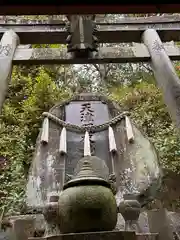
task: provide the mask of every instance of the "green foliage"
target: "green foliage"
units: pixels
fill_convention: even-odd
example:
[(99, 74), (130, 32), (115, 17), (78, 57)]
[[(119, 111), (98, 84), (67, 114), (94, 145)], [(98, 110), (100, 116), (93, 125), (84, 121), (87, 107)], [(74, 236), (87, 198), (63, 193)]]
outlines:
[[(105, 92), (110, 95), (112, 99), (117, 101), (123, 108), (130, 111), (133, 119), (140, 128), (145, 132), (155, 145), (159, 155), (163, 167), (171, 170), (176, 173), (180, 173), (180, 153), (179, 149), (180, 141), (179, 136), (163, 102), (161, 91), (156, 86), (152, 72), (147, 65), (139, 64), (135, 68), (133, 64), (116, 64), (111, 64), (108, 73), (105, 77), (107, 89), (102, 86), (101, 74), (97, 74), (96, 68), (95, 70), (89, 66), (83, 68), (79, 68), (75, 71), (69, 66), (60, 66), (56, 65), (43, 67), (32, 66), (27, 68), (22, 66), (14, 67), (12, 75), (12, 79), (2, 113), (0, 116), (0, 158), (6, 158), (6, 164), (3, 168), (0, 161), (0, 213), (2, 207), (5, 207), (6, 214), (11, 214), (16, 213), (23, 209), (24, 198), (27, 176), (32, 159), (36, 140), (42, 120), (41, 116), (44, 111), (47, 111), (57, 102), (68, 97), (76, 92), (89, 91), (95, 90)], [(35, 45), (32, 47), (57, 47), (64, 48), (64, 46), (55, 45), (49, 46), (43, 45)], [(180, 75), (180, 69), (178, 61), (175, 65), (178, 75)]]
[(126, 86), (119, 88), (115, 88), (111, 89), (112, 95), (111, 95), (114, 100), (118, 101), (120, 105), (121, 105), (131, 112), (131, 117), (136, 123), (147, 135), (154, 144), (158, 152), (162, 166), (175, 172), (180, 174), (180, 153), (179, 149), (180, 141), (179, 135), (174, 125), (171, 120), (163, 101), (161, 91), (154, 85), (156, 84), (146, 82), (142, 81), (144, 82), (138, 83), (134, 86)]
[(47, 111), (58, 101), (66, 98), (71, 94), (69, 90), (58, 87), (49, 75), (44, 67), (34, 67), (28, 70), (20, 67), (14, 67), (11, 84), (10, 83), (8, 94), (0, 119), (0, 156), (6, 158), (6, 166), (0, 168), (0, 207), (4, 206), (7, 212), (11, 214), (18, 211), (22, 208), (24, 199), (24, 193), (27, 175), (32, 158), (36, 139), (38, 134), (41, 122), (41, 115), (43, 111)]

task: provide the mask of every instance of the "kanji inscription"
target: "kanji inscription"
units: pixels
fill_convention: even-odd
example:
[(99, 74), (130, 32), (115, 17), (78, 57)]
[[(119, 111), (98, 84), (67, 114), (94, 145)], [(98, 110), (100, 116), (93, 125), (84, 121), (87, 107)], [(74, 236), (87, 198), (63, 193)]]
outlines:
[(163, 44), (160, 44), (156, 39), (153, 43), (152, 49), (157, 52), (159, 52), (163, 50), (164, 50), (164, 48)]
[[(83, 103), (81, 106), (80, 115), (80, 119), (82, 123), (83, 126), (92, 126), (94, 123), (94, 110), (92, 108), (91, 103)], [(95, 151), (95, 141), (91, 138), (93, 138), (93, 134), (91, 133), (89, 134), (90, 138), (91, 154), (94, 155)], [(82, 136), (82, 140), (80, 141), (84, 141), (84, 136)]]
[(1, 44), (0, 47), (0, 56), (2, 57), (3, 56), (7, 56), (11, 53), (12, 49), (11, 45), (9, 44), (2, 46)]

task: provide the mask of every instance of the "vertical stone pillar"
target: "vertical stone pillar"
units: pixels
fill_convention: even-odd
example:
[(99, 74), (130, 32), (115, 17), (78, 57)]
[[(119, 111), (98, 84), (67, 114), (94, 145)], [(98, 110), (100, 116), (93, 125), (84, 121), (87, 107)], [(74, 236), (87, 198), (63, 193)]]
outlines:
[(10, 80), (11, 76), (12, 66), (12, 61), (14, 54), (14, 53), (19, 42), (19, 38), (17, 34), (14, 31), (10, 30), (6, 32), (5, 32), (1, 40), (0, 47), (0, 114), (2, 109), (2, 108), (4, 100), (5, 100), (6, 93), (8, 88), (8, 84)]
[(147, 213), (148, 217), (149, 229), (151, 233), (158, 233), (158, 239), (161, 240), (173, 240), (173, 232), (172, 225), (171, 227), (169, 220), (168, 222), (167, 210), (165, 209), (158, 209), (160, 210), (156, 210), (148, 211)]
[(59, 235), (60, 233), (59, 225), (58, 206), (59, 197), (60, 196), (51, 194), (49, 197), (48, 202), (44, 207), (43, 212), (44, 218), (46, 222), (46, 227), (44, 237), (53, 236)]
[(15, 219), (12, 224), (12, 229), (14, 237), (15, 240), (28, 240), (29, 237), (33, 237), (34, 229), (34, 219), (22, 219), (18, 218), (20, 219)]
[(135, 194), (124, 194), (123, 196), (124, 200), (120, 202), (119, 206), (118, 207), (119, 212), (121, 213), (125, 221), (125, 231), (137, 231), (137, 225), (141, 209), (141, 205), (140, 204), (137, 200)]
[(155, 29), (148, 29), (143, 33), (142, 38), (142, 40), (148, 49), (151, 57), (152, 67), (158, 85), (161, 89), (162, 90), (164, 99), (167, 106), (172, 119), (172, 120), (176, 122), (178, 129), (180, 126), (180, 81), (177, 75), (170, 59), (166, 52), (164, 47), (158, 34)]

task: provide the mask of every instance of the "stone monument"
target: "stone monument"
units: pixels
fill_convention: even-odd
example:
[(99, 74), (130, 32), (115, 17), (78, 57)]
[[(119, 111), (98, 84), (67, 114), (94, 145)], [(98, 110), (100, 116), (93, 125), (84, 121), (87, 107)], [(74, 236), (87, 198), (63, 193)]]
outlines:
[(156, 152), (152, 144), (148, 139), (137, 127), (131, 120), (128, 112), (124, 112), (117, 104), (103, 96), (97, 94), (85, 93), (80, 94), (65, 102), (56, 105), (48, 112), (43, 113), (44, 120), (37, 140), (36, 149), (30, 171), (27, 187), (27, 206), (29, 212), (42, 211), (46, 221), (46, 235), (55, 235), (63, 233), (72, 233), (104, 231), (113, 231), (116, 227), (119, 211), (125, 219), (127, 231), (136, 231), (132, 224), (136, 224), (142, 207), (154, 198), (157, 191), (161, 185), (161, 179), (162, 175), (161, 170)]

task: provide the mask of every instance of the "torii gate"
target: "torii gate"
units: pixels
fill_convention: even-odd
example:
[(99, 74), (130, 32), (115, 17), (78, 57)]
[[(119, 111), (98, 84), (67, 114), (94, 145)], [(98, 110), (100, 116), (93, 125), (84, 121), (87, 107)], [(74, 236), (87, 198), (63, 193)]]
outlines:
[[(180, 60), (180, 48), (172, 44), (164, 44), (161, 42), (176, 41), (180, 41), (180, 16), (175, 16), (140, 18), (128, 18), (124, 19), (118, 23), (112, 24), (102, 23), (94, 21), (95, 15), (70, 15), (68, 18), (70, 25), (60, 22), (35, 21), (19, 23), (15, 22), (0, 22), (0, 33), (2, 37), (0, 47), (0, 109), (1, 111), (5, 96), (11, 74), (12, 64), (51, 64), (49, 63), (68, 64), (97, 63), (109, 63), (144, 62), (151, 61), (157, 82), (161, 88), (170, 113), (173, 119), (177, 121), (177, 126), (180, 127), (180, 112), (179, 108), (180, 84), (179, 79), (170, 60)], [(92, 14), (108, 12), (108, 9), (92, 7), (88, 9), (84, 7), (80, 8), (69, 8), (66, 6), (59, 8), (55, 6), (41, 7), (18, 6), (18, 7), (4, 5), (0, 10), (0, 14), (42, 14), (49, 13), (54, 14), (58, 13), (65, 14), (77, 14), (77, 10), (81, 14)], [(175, 9), (180, 8), (180, 4), (172, 5), (168, 7), (162, 4), (161, 6), (150, 5), (148, 9), (146, 5), (136, 6), (137, 5), (115, 7), (109, 11), (115, 13), (142, 12), (175, 12)], [(21, 44), (35, 44), (33, 43), (50, 44), (56, 43), (63, 44), (68, 43), (68, 51), (60, 51), (60, 49), (37, 49), (21, 48)], [(135, 42), (132, 47), (109, 48), (103, 48), (98, 51), (98, 47), (97, 42), (108, 43)], [(116, 234), (112, 232), (109, 237), (113, 238)]]
[[(151, 61), (155, 76), (158, 84), (163, 92), (164, 98), (172, 118), (176, 122), (178, 127), (180, 127), (180, 83), (172, 64), (170, 60), (180, 60), (180, 47), (173, 44), (168, 45), (161, 43), (173, 40), (180, 41), (180, 17), (174, 16), (138, 18), (127, 18), (117, 23), (111, 24), (101, 23), (93, 21), (93, 17), (72, 15), (70, 18), (69, 35), (65, 23), (55, 21), (50, 23), (43, 21), (39, 24), (38, 21), (32, 21), (29, 23), (0, 23), (0, 35), (2, 36), (0, 48), (0, 109), (2, 109), (2, 105), (4, 101), (9, 80), (11, 74), (12, 64), (71, 64), (94, 63), (111, 63), (142, 62)], [(30, 44), (39, 43), (44, 44), (46, 43), (51, 44), (56, 43), (63, 44), (67, 44), (66, 38), (69, 38), (68, 51), (61, 51), (58, 49), (23, 49), (20, 44)], [(97, 50), (97, 41), (102, 43), (135, 42), (132, 47), (110, 47)]]
[[(150, 61), (158, 84), (162, 91), (172, 119), (177, 122), (177, 127), (180, 127), (180, 83), (172, 64), (170, 60), (180, 60), (180, 47), (173, 44), (165, 44), (161, 42), (176, 41), (180, 41), (180, 16), (173, 15), (171, 16), (158, 16), (142, 18), (126, 18), (116, 23), (105, 23), (94, 21), (96, 15), (68, 15), (69, 24), (55, 20), (50, 22), (44, 21), (22, 21), (18, 23), (12, 20), (8, 22), (0, 21), (0, 28), (1, 43), (0, 48), (0, 111), (1, 111), (9, 81), (11, 74), (12, 64), (72, 64), (95, 63), (108, 63), (145, 62)], [(21, 44), (36, 44), (67, 44), (67, 50), (37, 48), (33, 49), (25, 48), (21, 48)], [(110, 47), (98, 49), (98, 43), (109, 43), (134, 42), (133, 47)], [(6, 9), (5, 7), (0, 9), (0, 14), (9, 13), (11, 14), (15, 12), (22, 14), (22, 9), (24, 9), (26, 15), (28, 13), (26, 5), (18, 8), (10, 7)], [(30, 13), (34, 14), (41, 10), (40, 8), (32, 7)], [(126, 12), (129, 7), (122, 5), (122, 12)], [(168, 11), (174, 11), (173, 3)], [(67, 8), (59, 12), (62, 14), (63, 12), (67, 13)], [(161, 7), (168, 12), (165, 4)], [(149, 10), (144, 5), (144, 12)], [(48, 9), (43, 7), (46, 14)], [(141, 5), (140, 12), (142, 12), (143, 6)], [(73, 7), (69, 9), (71, 14)], [(89, 11), (93, 12), (93, 7)], [(152, 5), (149, 11), (153, 9)], [(177, 8), (180, 4), (176, 4)], [(137, 12), (137, 5), (135, 9)]]

